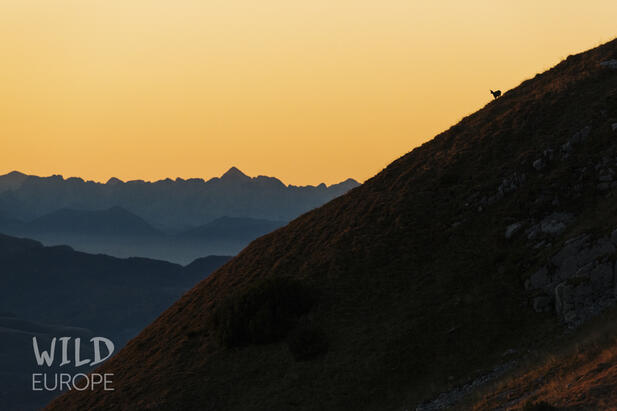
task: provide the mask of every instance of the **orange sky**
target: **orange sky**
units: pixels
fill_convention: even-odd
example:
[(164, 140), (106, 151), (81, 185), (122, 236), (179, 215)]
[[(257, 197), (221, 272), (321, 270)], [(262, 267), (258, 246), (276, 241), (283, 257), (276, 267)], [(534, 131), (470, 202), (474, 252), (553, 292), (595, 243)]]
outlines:
[(617, 37), (617, 1), (520, 0), (514, 1), (313, 0), (305, 2), (282, 0), (241, 1), (227, 0), (0, 0), (0, 174), (16, 169), (38, 175), (60, 174), (104, 181), (111, 177), (149, 180), (170, 177), (212, 177), (235, 165), (250, 175), (274, 175), (291, 184), (335, 183), (349, 177), (366, 179), (403, 154), (491, 100), (488, 88), (510, 89), (568, 56)]

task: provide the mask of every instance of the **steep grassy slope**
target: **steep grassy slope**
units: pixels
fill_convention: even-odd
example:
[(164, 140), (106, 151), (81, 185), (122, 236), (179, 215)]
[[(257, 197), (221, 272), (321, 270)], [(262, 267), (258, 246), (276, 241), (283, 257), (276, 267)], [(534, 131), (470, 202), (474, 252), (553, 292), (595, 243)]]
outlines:
[[(605, 155), (615, 157), (616, 134), (610, 129), (617, 117), (617, 73), (598, 63), (617, 57), (617, 40), (595, 49), (569, 58), (551, 70), (525, 82), (445, 132), (396, 161), (365, 184), (252, 243), (243, 252), (184, 296), (102, 368), (115, 374), (115, 392), (72, 392), (53, 402), (48, 408), (62, 410), (113, 406), (126, 409), (284, 410), (335, 409), (397, 409), (411, 407), (439, 392), (481, 374), (503, 361), (503, 352), (513, 347), (521, 351), (562, 332), (554, 314), (534, 312), (523, 283), (544, 257), (579, 230), (604, 230), (617, 225), (610, 191), (597, 191), (594, 167)], [(315, 304), (299, 322), (318, 330), (327, 341), (327, 351), (307, 361), (297, 361), (284, 341), (226, 347), (219, 339), (221, 323), (213, 315), (234, 299), (230, 295), (253, 296), (262, 279), (289, 276), (301, 282), (315, 295)], [(571, 213), (575, 221), (538, 248), (530, 247), (525, 235), (504, 239), (506, 227), (519, 221), (537, 221), (556, 211)], [(587, 139), (576, 150), (543, 165), (536, 162), (547, 149), (557, 150), (583, 128)], [(587, 174), (578, 172), (584, 167), (591, 167)]]
[(552, 352), (545, 350), (535, 353), (517, 370), (505, 376), (502, 380), (483, 389), (469, 405), (469, 409), (478, 410), (494, 409), (500, 407), (504, 410), (518, 410), (529, 404), (547, 404), (555, 409), (574, 410), (602, 410), (613, 409), (617, 403), (617, 363), (617, 312), (613, 310), (584, 327), (568, 339), (565, 344)]

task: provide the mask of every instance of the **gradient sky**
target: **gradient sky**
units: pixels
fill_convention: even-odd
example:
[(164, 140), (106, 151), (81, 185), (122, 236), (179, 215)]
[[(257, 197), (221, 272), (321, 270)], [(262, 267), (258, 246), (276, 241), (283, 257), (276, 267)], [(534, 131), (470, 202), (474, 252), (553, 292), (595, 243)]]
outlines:
[(191, 0), (0, 0), (0, 173), (16, 170), (39, 175), (60, 174), (104, 181), (111, 177), (152, 180), (168, 177), (212, 177), (235, 165), (250, 175), (274, 175), (291, 184), (335, 183), (349, 177), (363, 181), (402, 155), (490, 101), (489, 88), (509, 89), (571, 55), (617, 37), (617, 0), (555, 0), (479, 1), (314, 0), (303, 2), (284, 0), (239, 1)]

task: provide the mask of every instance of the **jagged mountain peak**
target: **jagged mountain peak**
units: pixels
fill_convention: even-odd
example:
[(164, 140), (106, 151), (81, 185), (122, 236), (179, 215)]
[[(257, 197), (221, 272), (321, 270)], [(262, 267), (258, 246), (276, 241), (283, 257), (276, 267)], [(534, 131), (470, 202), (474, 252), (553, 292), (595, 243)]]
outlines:
[(235, 166), (232, 166), (229, 170), (224, 173), (220, 178), (225, 181), (247, 181), (251, 179), (250, 177), (245, 174)]
[(124, 182), (120, 179), (115, 177), (110, 177), (105, 184), (108, 185), (122, 184)]

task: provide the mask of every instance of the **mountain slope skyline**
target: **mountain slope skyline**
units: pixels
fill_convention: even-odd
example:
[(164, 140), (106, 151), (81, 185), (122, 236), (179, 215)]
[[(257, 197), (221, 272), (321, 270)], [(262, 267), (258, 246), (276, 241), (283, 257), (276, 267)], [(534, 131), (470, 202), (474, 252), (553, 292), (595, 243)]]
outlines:
[[(569, 53), (586, 50), (614, 36), (614, 0), (594, 0), (592, 8), (582, 1), (544, 0), (539, 8), (533, 0), (521, 0), (514, 4), (484, 0), (449, 3), (369, 0), (360, 7), (324, 0), (285, 6), (281, 0), (269, 0), (258, 7), (236, 7), (235, 3), (183, 1), (176, 2), (107, 0), (103, 9), (95, 2), (81, 2), (74, 8), (68, 0), (59, 5), (48, 0), (2, 1), (0, 15), (4, 16), (5, 64), (0, 69), (9, 86), (0, 89), (6, 117), (2, 124), (4, 148), (0, 153), (0, 165), (16, 170), (26, 164), (33, 175), (58, 172), (103, 180), (121, 171), (123, 178), (163, 178), (167, 176), (211, 175), (229, 166), (230, 161), (252, 173), (274, 175), (297, 184), (317, 183), (316, 176), (330, 184), (351, 175), (363, 182), (409, 148), (417, 146), (466, 115), (483, 106), (491, 88), (511, 89), (532, 72), (553, 66)], [(34, 17), (38, 15), (50, 17), (42, 22)]]

